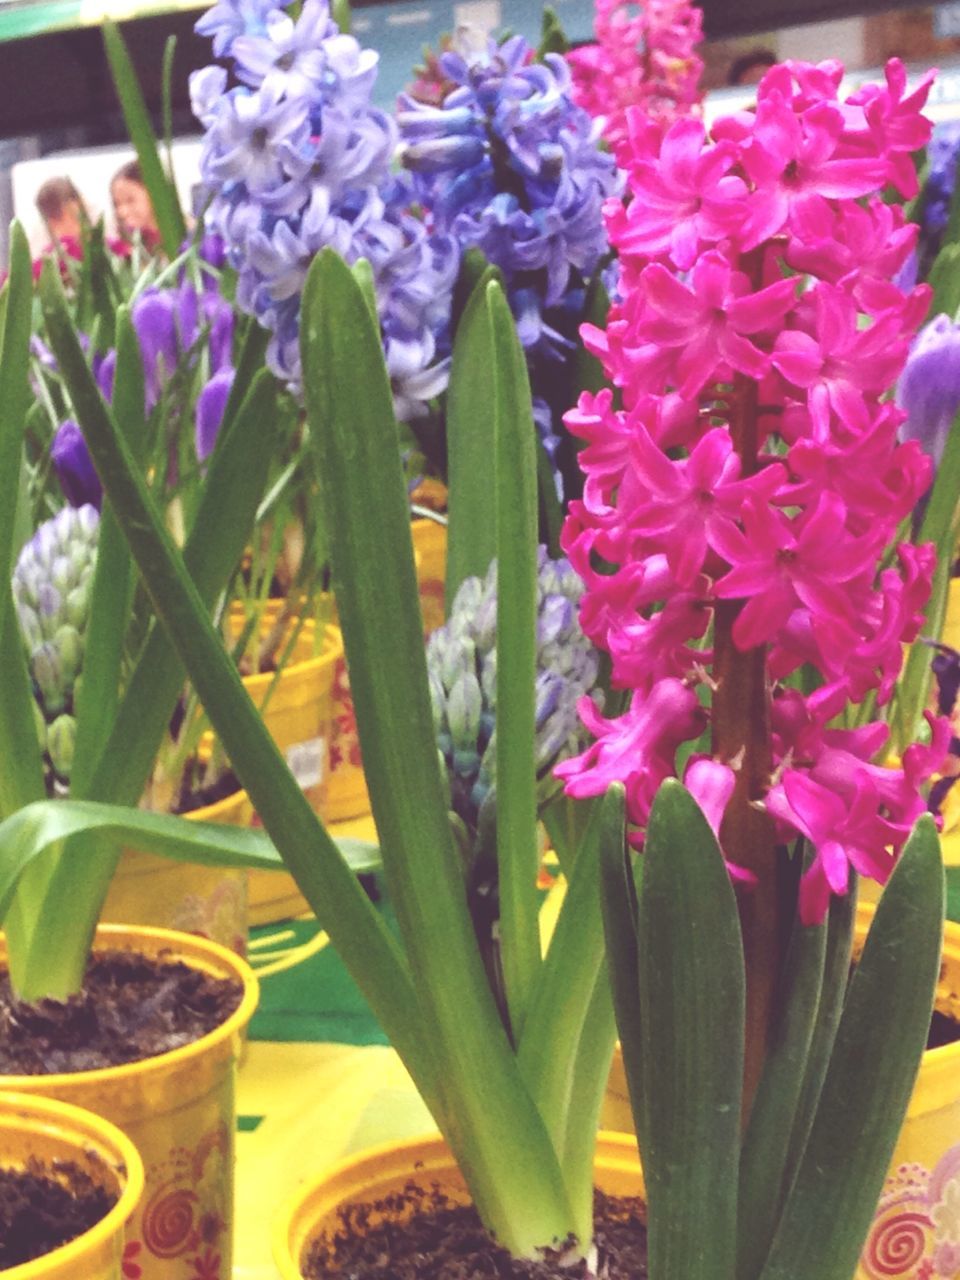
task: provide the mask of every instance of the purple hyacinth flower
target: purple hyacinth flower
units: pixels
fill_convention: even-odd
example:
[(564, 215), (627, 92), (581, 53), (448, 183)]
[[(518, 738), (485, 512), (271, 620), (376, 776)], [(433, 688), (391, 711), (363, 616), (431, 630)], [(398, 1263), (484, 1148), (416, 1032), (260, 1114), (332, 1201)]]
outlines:
[(131, 316), (140, 346), (145, 376), (146, 408), (149, 413), (158, 402), (164, 386), (176, 367), (179, 354), (176, 311), (177, 299), (172, 291), (151, 289), (144, 291), (133, 305)]
[(235, 375), (235, 369), (227, 367), (215, 373), (200, 393), (196, 407), (195, 430), (195, 446), (198, 459), (204, 462), (214, 450)]
[(100, 508), (102, 499), (102, 488), (80, 428), (76, 421), (67, 419), (58, 429), (51, 445), (51, 458), (63, 493), (70, 505), (77, 508), (88, 505)]
[(235, 39), (242, 35), (261, 35), (266, 28), (266, 17), (276, 6), (276, 0), (222, 0), (202, 16), (194, 26), (198, 34), (212, 38), (214, 54), (218, 57), (226, 55)]
[(939, 315), (921, 331), (914, 343), (897, 387), (896, 401), (908, 414), (899, 431), (902, 440), (916, 439), (939, 466), (952, 424), (960, 408), (960, 325), (954, 324), (947, 315)]

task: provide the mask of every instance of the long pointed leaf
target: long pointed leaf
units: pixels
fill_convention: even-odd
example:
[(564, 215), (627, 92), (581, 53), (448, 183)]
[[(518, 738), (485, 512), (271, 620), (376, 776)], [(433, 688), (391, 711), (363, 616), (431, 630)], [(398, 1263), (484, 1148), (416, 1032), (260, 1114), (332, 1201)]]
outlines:
[(810, 1136), (761, 1280), (794, 1280), (801, 1271), (805, 1280), (848, 1280), (854, 1272), (892, 1157), (928, 1034), (939, 968), (944, 914), (944, 877), (934, 819), (925, 814), (918, 822), (879, 903), (862, 956), (851, 979), (833, 1051)]
[(767, 1256), (792, 1173), (788, 1165), (788, 1140), (804, 1082), (821, 996), (827, 936), (827, 925), (804, 926), (797, 917), (781, 978), (777, 1006), (782, 1014), (768, 1045), (764, 1067), (754, 1099), (741, 1154), (739, 1208), (738, 1280), (749, 1280), (758, 1275)]
[[(314, 812), (283, 759), (241, 681), (240, 675), (207, 615), (206, 608), (124, 440), (102, 400), (84, 398), (89, 416), (81, 423), (97, 469), (136, 560), (143, 583), (250, 798), (308, 901), (328, 920), (331, 940), (366, 994), (383, 1029), (402, 1052), (429, 1104), (443, 1116), (440, 1088), (428, 1049), (419, 1037), (420, 1007), (404, 956)], [(88, 372), (72, 329), (59, 281), (48, 275), (43, 301), (53, 345), (75, 400)]]
[(647, 834), (639, 896), (638, 937), (645, 1111), (643, 1160), (647, 1193), (650, 1273), (659, 1280), (729, 1280), (735, 1274), (737, 1195), (743, 1065), (745, 982), (741, 935), (735, 896), (716, 839), (696, 803), (677, 781), (663, 783), (653, 804)]
[[(301, 327), (305, 388), (312, 441), (317, 445), (331, 530), (334, 579), (365, 768), (390, 892), (421, 1000), (423, 1028), (417, 1028), (459, 1105), (442, 1126), (471, 1185), (480, 1212), (508, 1248), (524, 1253), (569, 1230), (569, 1209), (553, 1147), (522, 1082), (474, 944), (434, 741), (408, 512), (390, 389), (378, 333), (360, 286), (342, 260), (326, 249), (314, 261), (305, 287)], [(396, 1042), (409, 1064), (408, 1047)]]
[[(601, 899), (608, 970), (631, 1107), (641, 1152), (646, 1148), (643, 1062), (643, 1033), (639, 989), (639, 959), (637, 917), (641, 861), (626, 848), (625, 829), (621, 823), (620, 831), (610, 828), (600, 847)], [(619, 783), (608, 788), (607, 803), (617, 801), (623, 812), (625, 792)]]
[[(0, 682), (0, 817), (5, 817), (24, 805), (46, 796), (42, 761), (34, 714), (31, 686), (13, 601), (11, 579), (19, 482), (22, 474), (24, 424), (29, 402), (28, 376), (33, 286), (29, 248), (21, 227), (15, 222), (11, 232), (10, 275), (6, 288), (0, 368), (0, 649), (5, 667)], [(25, 879), (7, 923), (10, 973), (15, 989), (22, 978), (22, 960), (32, 934), (36, 907), (45, 887), (45, 870), (41, 868)], [(0, 863), (7, 854), (0, 846)]]
[(493, 359), (492, 336), (486, 299), (486, 285), (496, 277), (495, 269), (487, 267), (471, 294), (456, 333), (447, 398), (446, 419), (448, 504), (449, 510), (445, 594), (448, 614), (460, 584), (469, 576), (483, 577), (496, 554), (495, 498), (496, 490), (494, 414), (489, 395)]
[(828, 913), (826, 941), (821, 992), (810, 1042), (802, 1087), (795, 1108), (790, 1134), (783, 1186), (787, 1190), (792, 1184), (808, 1139), (829, 1063), (843, 1006), (850, 969), (856, 900), (856, 878), (851, 875), (851, 887), (846, 895), (832, 897)]
[(136, 152), (145, 184), (149, 193), (165, 253), (173, 260), (188, 233), (173, 179), (164, 170), (147, 109), (132, 61), (118, 27), (112, 21), (105, 21), (102, 28), (104, 44), (113, 80), (131, 142)]
[[(74, 766), (71, 778), (71, 795), (77, 799), (85, 798), (99, 748), (110, 734), (119, 698), (121, 670), (135, 571), (129, 550), (114, 517), (108, 500), (103, 501), (86, 641), (84, 669), (77, 709), (77, 734)], [(114, 394), (114, 413), (136, 455), (141, 456), (144, 437), (144, 384), (142, 358), (127, 308), (120, 308), (117, 330), (117, 360)]]
[(597, 978), (604, 961), (603, 924), (600, 907), (600, 879), (598, 868), (601, 847), (623, 841), (624, 823), (622, 796), (612, 793), (597, 806), (577, 859), (537, 983), (518, 1048), (518, 1059), (523, 1077), (546, 1119), (556, 1147), (560, 1148), (570, 1108), (580, 1104), (573, 1094), (573, 1069), (584, 1024), (594, 997)]
[(497, 557), (498, 561), (496, 790), (497, 794), (497, 850), (500, 910), (500, 945), (508, 1005), (514, 1037), (520, 1037), (541, 962), (536, 885), (538, 859), (536, 797), (535, 720), (537, 569), (536, 437), (526, 362), (509, 306), (500, 285), (492, 281), (485, 286), (493, 355), (493, 412), (495, 437)]
[[(218, 867), (284, 870), (286, 865), (267, 835), (261, 831), (202, 822), (125, 807), (101, 804), (89, 801), (45, 800), (28, 805), (0, 824), (0, 844), (6, 852), (0, 875), (0, 920), (1, 924), (22, 871), (55, 844), (73, 840), (72, 847), (82, 850), (93, 846), (73, 839), (81, 834), (118, 848), (135, 847), (142, 852), (197, 864)], [(367, 842), (349, 840), (338, 842), (341, 851), (356, 875), (376, 872), (381, 864), (377, 847)]]

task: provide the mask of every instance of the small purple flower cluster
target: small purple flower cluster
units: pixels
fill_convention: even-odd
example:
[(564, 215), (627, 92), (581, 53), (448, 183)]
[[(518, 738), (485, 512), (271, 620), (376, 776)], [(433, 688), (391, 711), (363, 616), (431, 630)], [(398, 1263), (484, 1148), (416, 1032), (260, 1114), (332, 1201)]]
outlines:
[[(210, 274), (203, 271), (200, 289), (184, 278), (176, 288), (146, 287), (131, 305), (131, 316), (144, 367), (145, 414), (151, 414), (167, 393), (175, 373), (200, 368), (203, 382), (194, 406), (194, 440), (197, 458), (204, 462), (214, 448), (234, 376), (233, 364), (234, 312)], [(51, 446), (51, 457), (64, 495), (71, 506), (101, 506), (101, 487), (79, 425), (69, 418), (59, 426)], [(112, 401), (116, 361), (115, 349), (93, 357), (92, 366), (100, 391), (108, 402)], [(217, 252), (209, 237), (200, 253)]]
[(411, 181), (391, 179), (390, 166), (397, 140), (395, 121), (369, 102), (379, 56), (336, 28), (326, 0), (305, 0), (296, 19), (268, 0), (220, 0), (197, 24), (198, 33), (212, 37), (214, 55), (231, 60), (237, 83), (231, 87), (226, 69), (212, 65), (191, 76), (192, 108), (206, 130), (200, 169), (211, 199), (205, 221), (225, 238), (231, 263), (238, 269), (237, 303), (272, 332), (268, 358), (271, 368), (295, 389), (300, 382), (299, 298), (311, 260), (322, 247), (331, 246), (351, 263), (363, 258), (371, 264), (386, 355), (399, 418), (417, 417), (446, 384), (449, 315), (460, 254), (451, 236), (430, 234), (423, 222), (409, 211), (414, 199)]
[(503, 272), (524, 347), (542, 354), (564, 355), (569, 346), (563, 314), (567, 310), (574, 325), (581, 319), (575, 304), (609, 246), (602, 218), (603, 200), (620, 188), (614, 159), (599, 148), (599, 126), (573, 101), (569, 66), (561, 55), (547, 54), (541, 63), (523, 37), (513, 36), (499, 43), (492, 39), (479, 49), (447, 50), (438, 61), (445, 80), (457, 85), (438, 108), (404, 95), (398, 109), (403, 165), (414, 174), (417, 194), (439, 230), (453, 234), (464, 249), (475, 246)]

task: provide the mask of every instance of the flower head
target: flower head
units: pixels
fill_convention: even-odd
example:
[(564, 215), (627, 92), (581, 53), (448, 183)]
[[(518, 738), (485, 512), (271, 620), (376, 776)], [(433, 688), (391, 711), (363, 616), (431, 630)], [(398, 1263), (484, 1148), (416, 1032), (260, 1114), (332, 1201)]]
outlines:
[(325, 0), (307, 0), (295, 18), (281, 7), (251, 10), (244, 0), (222, 0), (197, 25), (201, 33), (214, 35), (214, 53), (231, 58), (237, 83), (231, 87), (226, 69), (211, 66), (191, 76), (193, 110), (206, 129), (200, 169), (211, 201), (206, 223), (224, 239), (231, 263), (239, 270), (237, 302), (272, 332), (267, 363), (296, 391), (300, 383), (299, 298), (311, 260), (321, 248), (333, 247), (349, 261), (368, 259), (374, 268), (377, 305), (395, 388), (398, 417), (416, 416), (445, 385), (449, 314), (456, 263), (450, 242), (409, 213), (414, 193), (389, 175), (397, 135), (393, 120), (369, 101), (377, 70), (377, 55), (337, 29)]
[[(628, 712), (611, 720), (582, 708), (595, 743), (559, 769), (571, 795), (597, 795), (616, 779), (625, 784), (635, 843), (640, 843), (657, 786), (679, 770), (680, 747), (697, 738), (689, 781), (704, 792), (715, 828), (739, 879), (763, 873), (753, 848), (726, 847), (758, 808), (766, 810), (772, 836), (785, 843), (801, 836), (813, 851), (800, 891), (801, 919), (821, 920), (831, 893), (846, 893), (851, 869), (883, 882), (923, 803), (919, 790), (945, 751), (945, 725), (934, 725), (929, 747), (908, 747), (899, 770), (872, 763), (888, 732), (880, 719), (847, 733), (832, 726), (845, 707), (890, 700), (905, 644), (916, 637), (933, 568), (932, 548), (895, 545), (898, 525), (925, 491), (930, 471), (915, 444), (896, 437), (944, 430), (958, 407), (945, 396), (954, 333), (943, 317), (917, 341), (898, 396), (911, 418), (886, 401), (929, 303), (928, 289), (902, 290), (894, 280), (912, 249), (915, 235), (878, 195), (887, 184), (910, 191), (902, 160), (930, 131), (919, 112), (929, 83), (908, 94), (900, 64), (890, 64), (886, 85), (839, 100), (841, 67), (792, 63), (771, 69), (758, 88), (757, 111), (716, 121), (710, 134), (694, 120), (663, 127), (631, 116), (617, 146), (631, 198), (606, 202), (607, 227), (621, 255), (620, 295), (605, 330), (584, 327), (584, 339), (621, 395), (584, 396), (566, 422), (587, 443), (578, 456), (586, 477), (583, 500), (572, 504), (561, 543), (587, 585), (580, 612), (585, 632), (611, 656), (613, 683), (632, 691)], [(729, 689), (750, 688), (756, 705), (734, 705)], [(784, 683), (799, 672), (806, 697)]]

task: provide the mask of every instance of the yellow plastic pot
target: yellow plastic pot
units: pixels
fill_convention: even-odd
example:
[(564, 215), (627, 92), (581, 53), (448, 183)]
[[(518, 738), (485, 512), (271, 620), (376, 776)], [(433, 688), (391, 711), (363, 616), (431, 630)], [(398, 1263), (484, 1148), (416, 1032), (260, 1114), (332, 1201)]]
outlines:
[[(447, 1146), (439, 1135), (428, 1138), (385, 1145), (341, 1161), (307, 1186), (281, 1214), (274, 1227), (273, 1239), (274, 1257), (282, 1280), (303, 1280), (299, 1262), (313, 1242), (339, 1228), (338, 1211), (347, 1204), (368, 1204), (403, 1191), (411, 1181), (428, 1189), (437, 1186), (457, 1205), (470, 1202), (465, 1182)], [(631, 1135), (599, 1133), (594, 1172), (596, 1183), (605, 1193), (621, 1196), (643, 1195), (643, 1185), (635, 1139)], [(383, 1215), (373, 1214), (370, 1221), (375, 1224)]]
[(55, 1177), (66, 1161), (118, 1199), (107, 1215), (82, 1235), (40, 1258), (3, 1270), (5, 1280), (121, 1280), (126, 1224), (137, 1208), (143, 1192), (144, 1172), (139, 1154), (127, 1135), (97, 1115), (52, 1099), (0, 1090), (0, 1168), (23, 1168), (29, 1161), (38, 1160), (47, 1176)]
[(447, 547), (447, 526), (428, 518), (413, 520), (411, 528), (414, 548), (418, 558), (418, 574), (420, 602), (426, 636), (442, 625), (445, 619), (445, 582)]
[[(1, 1078), (6, 1089), (78, 1105), (119, 1126), (137, 1146), (145, 1168), (145, 1195), (127, 1228), (124, 1275), (143, 1280), (230, 1280), (232, 1264), (235, 1104), (235, 1073), (242, 1035), (256, 1007), (259, 984), (246, 963), (231, 951), (206, 940), (165, 930), (101, 925), (94, 945), (99, 949), (117, 949), (173, 961), (179, 960), (214, 976), (236, 980), (244, 987), (241, 1005), (226, 1022), (199, 1041), (142, 1062), (81, 1073)], [(89, 1280), (79, 1270), (70, 1280)], [(0, 945), (0, 966), (6, 950)]]
[[(960, 1275), (960, 1041), (925, 1051), (884, 1189), (855, 1280), (956, 1280)], [(960, 1022), (960, 926), (947, 922), (936, 1004), (938, 1011)], [(601, 1113), (603, 1127), (630, 1133), (633, 1128), (621, 1049), (617, 1046)], [(863, 903), (857, 910), (855, 949), (862, 948), (874, 908)]]
[[(242, 955), (246, 951), (247, 928), (247, 873), (242, 870), (187, 864), (134, 851), (124, 851), (100, 917), (102, 922), (167, 928), (197, 935), (228, 947)], [(213, 822), (230, 826), (249, 827), (253, 818), (253, 809), (246, 792), (241, 790), (221, 801), (186, 814), (189, 820)]]
[[(343, 642), (338, 627), (326, 626), (322, 650), (316, 653), (316, 625), (311, 619), (303, 624), (291, 654), (278, 679), (271, 672), (245, 677), (243, 683), (257, 707), (266, 706), (262, 718), (316, 811), (325, 813), (325, 800), (330, 781), (334, 675), (342, 664)], [(247, 873), (248, 917), (251, 925), (270, 923), (304, 913), (309, 908), (289, 872), (253, 870)], [(261, 636), (273, 625), (282, 601), (267, 601), (261, 624)], [(244, 624), (243, 610), (234, 608), (230, 621), (231, 628), (238, 636)]]

